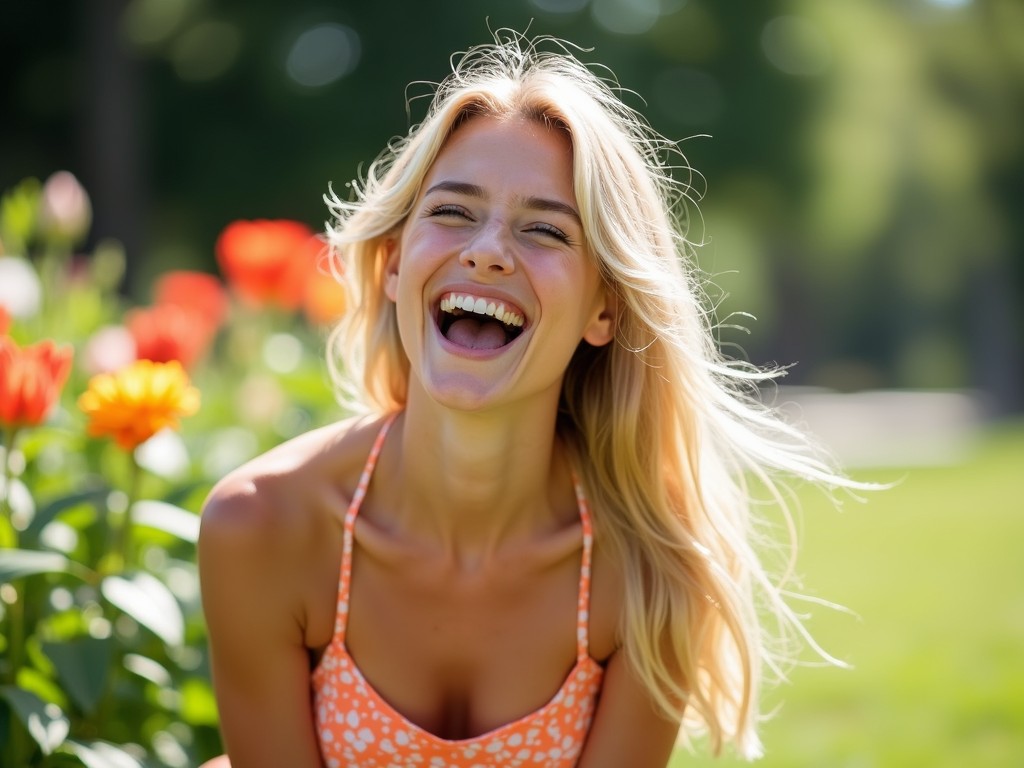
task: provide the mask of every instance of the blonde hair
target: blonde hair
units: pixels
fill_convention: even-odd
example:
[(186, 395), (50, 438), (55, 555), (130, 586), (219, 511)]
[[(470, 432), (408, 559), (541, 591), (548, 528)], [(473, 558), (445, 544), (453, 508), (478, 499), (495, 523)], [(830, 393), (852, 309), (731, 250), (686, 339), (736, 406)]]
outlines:
[(346, 405), (353, 410), (392, 411), (405, 405), (409, 367), (398, 336), (393, 305), (383, 297), (384, 243), (402, 225), (437, 154), (457, 127), (475, 115), (537, 119), (566, 131), (572, 142), (575, 195), (591, 255), (616, 303), (616, 342), (600, 348), (581, 343), (564, 376), (558, 428), (573, 453), (592, 503), (599, 541), (623, 564), (626, 596), (619, 637), (631, 667), (665, 715), (681, 720), (683, 739), (704, 731), (715, 754), (728, 742), (747, 758), (761, 753), (757, 736), (759, 688), (765, 665), (773, 665), (777, 656), (759, 614), (767, 608), (779, 627), (793, 629), (813, 644), (755, 552), (747, 477), (756, 477), (784, 509), (782, 494), (772, 476), (778, 471), (828, 484), (845, 484), (802, 437), (753, 397), (756, 385), (778, 374), (725, 360), (715, 346), (712, 321), (681, 225), (688, 187), (673, 180), (669, 158), (682, 155), (619, 98), (617, 85), (584, 65), (560, 42), (499, 29), (492, 44), (472, 48), (453, 61), (453, 72), (438, 86), (423, 121), (379, 155), (345, 201), (331, 191), (325, 198), (335, 218), (327, 233), (349, 294), (350, 313), (330, 339), (332, 371)]

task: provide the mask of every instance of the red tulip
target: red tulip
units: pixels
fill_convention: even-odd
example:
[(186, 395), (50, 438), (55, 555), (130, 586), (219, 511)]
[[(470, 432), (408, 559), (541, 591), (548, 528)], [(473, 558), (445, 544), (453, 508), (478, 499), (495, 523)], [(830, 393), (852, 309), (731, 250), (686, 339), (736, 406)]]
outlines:
[(229, 284), (243, 300), (254, 306), (275, 306), (288, 310), (295, 310), (301, 305), (309, 277), (316, 268), (317, 257), (322, 249), (322, 243), (304, 223), (287, 220), (234, 221), (223, 230), (216, 243), (216, 255), (218, 263)]
[(136, 359), (162, 363), (178, 360), (185, 368), (189, 368), (205, 354), (216, 330), (198, 312), (173, 304), (161, 304), (148, 308), (140, 308), (129, 311), (125, 318), (125, 323), (135, 342), (136, 348)]
[(51, 340), (45, 340), (21, 349), (10, 337), (2, 336), (0, 340), (0, 426), (13, 429), (41, 424), (57, 400), (70, 372), (73, 354), (71, 346), (59, 346)]
[(220, 328), (226, 317), (228, 305), (226, 293), (220, 280), (214, 275), (202, 272), (186, 270), (177, 270), (167, 272), (158, 277), (154, 286), (154, 304), (159, 305), (172, 304), (195, 312), (215, 330)]

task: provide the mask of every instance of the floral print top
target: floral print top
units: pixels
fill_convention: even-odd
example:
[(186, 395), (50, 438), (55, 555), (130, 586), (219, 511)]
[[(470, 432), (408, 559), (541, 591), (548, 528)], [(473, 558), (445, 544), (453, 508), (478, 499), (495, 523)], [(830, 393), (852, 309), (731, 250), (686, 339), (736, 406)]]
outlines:
[(394, 414), (381, 427), (345, 517), (343, 548), (334, 636), (312, 676), (315, 721), (321, 752), (327, 768), (499, 768), (570, 768), (576, 765), (590, 727), (605, 670), (588, 653), (588, 618), (593, 534), (588, 504), (577, 479), (576, 493), (583, 533), (583, 552), (577, 606), (577, 658), (574, 666), (553, 698), (533, 713), (473, 738), (453, 740), (441, 738), (408, 720), (385, 701), (363, 676), (345, 646), (355, 521), (387, 432), (394, 420)]

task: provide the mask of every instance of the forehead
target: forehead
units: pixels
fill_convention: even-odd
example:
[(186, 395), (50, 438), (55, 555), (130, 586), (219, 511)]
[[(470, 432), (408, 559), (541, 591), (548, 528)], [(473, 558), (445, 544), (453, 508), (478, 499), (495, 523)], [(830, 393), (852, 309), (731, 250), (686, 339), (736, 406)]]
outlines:
[(486, 188), (506, 188), (532, 195), (558, 193), (568, 201), (573, 200), (573, 166), (571, 141), (565, 131), (540, 121), (521, 118), (500, 119), (488, 116), (472, 117), (453, 132), (438, 155), (426, 177), (424, 190), (439, 181), (456, 181), (477, 184)]

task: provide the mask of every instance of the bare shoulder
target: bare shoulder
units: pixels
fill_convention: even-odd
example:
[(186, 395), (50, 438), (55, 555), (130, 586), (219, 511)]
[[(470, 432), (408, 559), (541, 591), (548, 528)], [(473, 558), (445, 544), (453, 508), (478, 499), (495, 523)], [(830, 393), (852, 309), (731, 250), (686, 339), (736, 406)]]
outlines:
[(263, 540), (284, 544), (281, 538), (296, 534), (315, 521), (316, 512), (336, 509), (337, 503), (344, 502), (354, 488), (374, 434), (373, 423), (363, 420), (349, 419), (310, 431), (285, 442), (233, 470), (214, 486), (204, 503), (201, 518), (201, 539), (219, 539), (223, 534), (242, 544), (254, 545)]
[(237, 468), (215, 485), (204, 504), (201, 517), (198, 551), (200, 583), (210, 635), (215, 646), (234, 649), (252, 644), (246, 637), (235, 639), (224, 617), (236, 622), (244, 615), (249, 627), (262, 626), (265, 636), (283, 637), (296, 644), (314, 647), (328, 641), (334, 624), (330, 612), (335, 600), (343, 518), (377, 430), (374, 420), (340, 422), (300, 435)]

